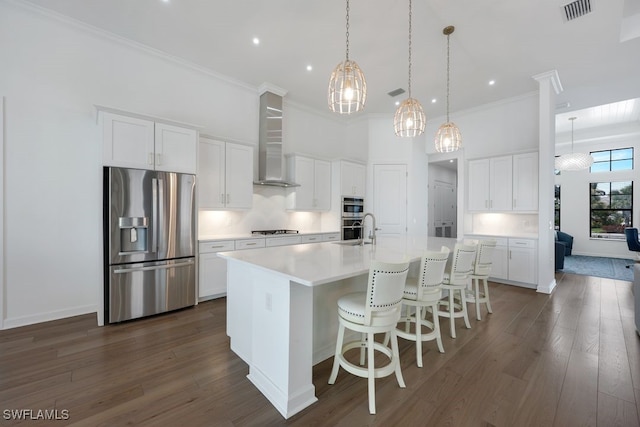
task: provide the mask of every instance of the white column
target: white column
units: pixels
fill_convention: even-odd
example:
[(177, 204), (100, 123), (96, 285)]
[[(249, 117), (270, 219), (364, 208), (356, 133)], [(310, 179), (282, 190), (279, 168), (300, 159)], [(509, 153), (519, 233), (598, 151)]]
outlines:
[(554, 173), (555, 143), (555, 113), (556, 95), (563, 91), (557, 71), (554, 70), (532, 76), (539, 83), (539, 197), (538, 228), (539, 232), (538, 249), (538, 282), (537, 291), (543, 293), (550, 294), (556, 286), (554, 271), (554, 253), (555, 249), (554, 238), (554, 186), (555, 182)]

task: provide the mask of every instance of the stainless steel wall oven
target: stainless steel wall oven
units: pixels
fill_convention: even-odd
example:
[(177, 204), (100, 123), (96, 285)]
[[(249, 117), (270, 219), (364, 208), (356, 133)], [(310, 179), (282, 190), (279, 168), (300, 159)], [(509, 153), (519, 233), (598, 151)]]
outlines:
[(347, 240), (362, 239), (362, 223), (364, 212), (364, 200), (361, 198), (347, 197), (343, 197), (342, 202), (342, 216), (341, 218), (342, 240)]

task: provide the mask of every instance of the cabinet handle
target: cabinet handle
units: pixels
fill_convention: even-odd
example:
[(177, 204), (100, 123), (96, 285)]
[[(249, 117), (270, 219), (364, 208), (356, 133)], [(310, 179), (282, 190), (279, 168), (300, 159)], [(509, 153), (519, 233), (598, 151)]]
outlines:
[(489, 208), (489, 205), (488, 200), (485, 200), (485, 208)]
[(230, 196), (228, 192), (226, 195), (226, 203), (229, 204), (230, 200)]
[(220, 194), (219, 200), (221, 204), (224, 204), (224, 195), (225, 194), (221, 193)]
[(156, 156), (156, 165), (160, 165), (162, 164), (161, 159), (161, 155), (162, 157), (161, 153), (157, 153)]
[(257, 244), (258, 243), (252, 242), (254, 243), (247, 243), (246, 246), (253, 246)]
[(219, 248), (223, 248), (225, 246), (223, 245), (212, 245), (214, 246), (210, 246), (210, 248), (215, 249)]
[(490, 206), (491, 210), (493, 206), (493, 200), (490, 200), (489, 208)]
[(515, 208), (517, 206), (516, 199), (513, 199), (513, 207)]
[(149, 152), (148, 157), (148, 163), (149, 165), (153, 165), (153, 162), (154, 156), (152, 152)]

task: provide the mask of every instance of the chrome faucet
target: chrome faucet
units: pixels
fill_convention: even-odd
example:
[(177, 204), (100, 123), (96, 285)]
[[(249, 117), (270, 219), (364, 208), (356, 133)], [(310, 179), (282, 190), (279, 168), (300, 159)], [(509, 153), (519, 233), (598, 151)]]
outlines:
[[(369, 235), (369, 237), (371, 240), (371, 244), (374, 245), (376, 244), (376, 221), (375, 216), (371, 213), (365, 213), (362, 219), (362, 233), (364, 233), (364, 226), (367, 216), (370, 216), (372, 219), (372, 229)], [(362, 243), (360, 244), (364, 245), (364, 235), (362, 235)]]

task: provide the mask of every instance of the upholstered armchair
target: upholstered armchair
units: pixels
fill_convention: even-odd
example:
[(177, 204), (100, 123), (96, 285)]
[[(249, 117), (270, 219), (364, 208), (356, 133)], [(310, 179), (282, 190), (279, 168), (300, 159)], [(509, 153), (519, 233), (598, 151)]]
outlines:
[(556, 241), (563, 243), (565, 247), (565, 256), (570, 256), (572, 253), (573, 240), (573, 236), (570, 235), (566, 233), (560, 231), (556, 231)]

